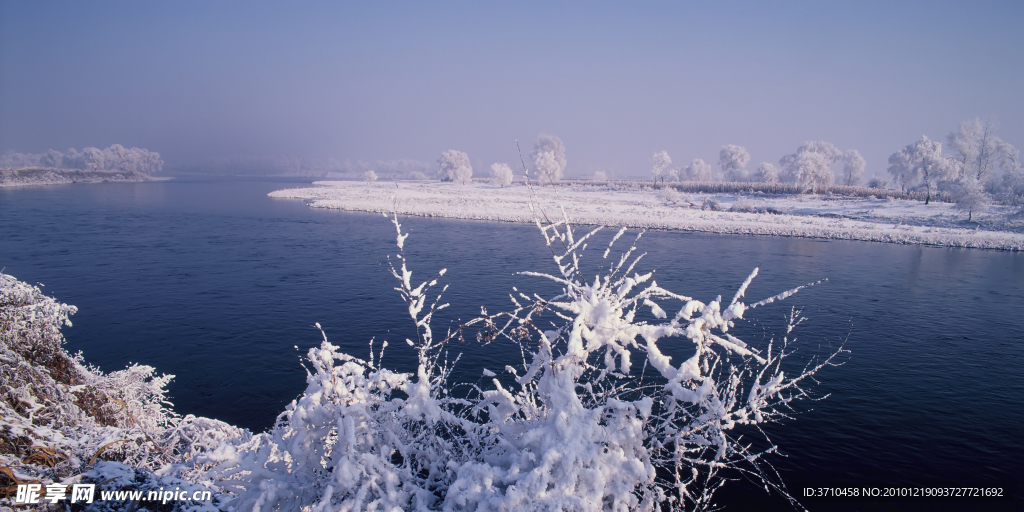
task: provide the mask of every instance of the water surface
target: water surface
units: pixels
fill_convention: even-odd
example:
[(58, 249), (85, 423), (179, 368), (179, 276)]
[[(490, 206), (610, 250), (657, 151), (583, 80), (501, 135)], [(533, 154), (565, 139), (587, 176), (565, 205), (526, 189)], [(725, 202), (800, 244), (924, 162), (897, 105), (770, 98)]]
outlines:
[[(178, 412), (215, 417), (259, 432), (305, 387), (299, 355), (320, 342), (313, 323), (320, 322), (331, 341), (364, 358), (371, 338), (389, 341), (384, 364), (409, 370), (414, 357), (401, 341), (414, 333), (387, 269), (387, 256), (395, 252), (393, 227), (380, 215), (310, 209), (299, 201), (270, 199), (266, 192), (302, 183), (277, 180), (177, 180), (168, 182), (87, 184), (0, 189), (0, 268), (24, 281), (45, 283), (45, 292), (80, 308), (66, 332), (68, 347), (108, 372), (135, 361), (178, 376), (169, 388)], [(762, 270), (747, 295), (758, 299), (813, 280), (829, 279), (779, 304), (757, 310), (743, 332), (755, 339), (781, 330), (792, 305), (810, 319), (799, 327), (794, 361), (825, 353), (842, 343), (853, 352), (842, 366), (824, 371), (814, 393), (827, 399), (799, 405), (794, 419), (767, 429), (785, 456), (773, 459), (781, 475), (794, 489), (805, 483), (1019, 485), (1024, 471), (1021, 436), (1024, 412), (1024, 255), (1008, 252), (787, 238), (647, 232), (638, 244), (647, 254), (639, 269), (653, 270), (662, 287), (707, 301), (732, 293), (755, 266)], [(440, 329), (472, 317), (484, 305), (490, 313), (507, 307), (510, 288), (549, 294), (558, 291), (550, 282), (514, 275), (521, 270), (555, 271), (537, 228), (528, 225), (414, 218), (406, 220), (408, 256), (416, 273), (423, 278), (446, 265), (450, 308), (434, 324)], [(518, 348), (465, 342), (452, 348), (462, 353), (460, 378), (477, 381), (481, 367), (499, 369), (518, 360)], [(786, 506), (740, 481), (722, 491), (723, 502), (735, 509)], [(587, 252), (585, 263), (599, 267), (601, 248)], [(881, 509), (922, 506), (911, 502), (883, 502)], [(836, 509), (836, 504), (807, 503), (814, 510)], [(971, 503), (966, 507), (985, 510), (999, 505)], [(680, 358), (684, 347), (665, 349)]]

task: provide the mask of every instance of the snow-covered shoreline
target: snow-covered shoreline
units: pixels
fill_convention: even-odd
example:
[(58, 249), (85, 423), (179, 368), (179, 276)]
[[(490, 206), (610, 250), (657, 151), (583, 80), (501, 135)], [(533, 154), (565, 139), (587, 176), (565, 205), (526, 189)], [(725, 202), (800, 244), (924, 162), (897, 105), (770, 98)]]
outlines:
[(159, 180), (141, 172), (129, 171), (90, 171), (74, 169), (44, 168), (28, 168), (24, 169), (0, 169), (0, 187), (10, 187), (80, 183), (123, 182), (139, 182)]
[[(994, 205), (988, 213), (974, 216), (981, 219), (981, 224), (967, 224), (967, 213), (956, 210), (953, 204), (934, 202), (928, 205), (912, 200), (841, 198), (808, 195), (786, 196), (719, 194), (681, 194), (673, 190), (626, 189), (602, 186), (569, 185), (553, 187), (534, 187), (537, 202), (548, 215), (561, 215), (557, 208), (563, 208), (571, 221), (577, 224), (603, 225), (713, 233), (783, 236), (1020, 251), (1024, 248), (1021, 220), (1008, 220), (1008, 211)], [(269, 197), (307, 200), (310, 207), (372, 212), (397, 212), (402, 215), (513, 222), (533, 222), (529, 189), (521, 184), (502, 188), (484, 183), (390, 182), (319, 181), (312, 187), (278, 190), (270, 193)], [(714, 202), (719, 210), (711, 209)]]

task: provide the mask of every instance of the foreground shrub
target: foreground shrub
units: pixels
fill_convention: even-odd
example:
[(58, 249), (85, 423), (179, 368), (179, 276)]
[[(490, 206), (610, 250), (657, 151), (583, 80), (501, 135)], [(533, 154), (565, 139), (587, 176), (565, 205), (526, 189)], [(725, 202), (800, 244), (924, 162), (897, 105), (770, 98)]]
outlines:
[[(726, 471), (741, 471), (789, 497), (761, 458), (777, 448), (769, 442), (757, 449), (733, 434), (742, 426), (755, 426), (782, 418), (794, 400), (809, 396), (803, 384), (822, 368), (833, 364), (841, 349), (789, 376), (781, 369), (799, 316), (793, 312), (785, 335), (756, 350), (728, 332), (749, 310), (793, 295), (800, 287), (749, 305), (742, 300), (756, 269), (727, 303), (719, 299), (706, 303), (660, 288), (650, 274), (636, 274), (635, 244), (605, 273), (587, 282), (578, 266), (582, 248), (597, 229), (578, 239), (567, 222), (537, 223), (558, 267), (558, 274), (523, 273), (556, 281), (563, 293), (550, 299), (518, 292), (511, 311), (479, 317), (439, 340), (429, 326), (434, 313), (447, 305), (427, 296), (445, 270), (415, 285), (402, 250), (392, 271), (419, 336), (406, 342), (417, 350), (419, 364), (415, 374), (387, 371), (372, 354), (367, 361), (342, 353), (324, 337), (320, 347), (310, 350), (306, 392), (286, 410), (272, 430), (223, 453), (210, 474), (224, 481), (224, 490), (238, 496), (229, 506), (234, 510), (533, 510), (644, 510), (709, 508)], [(489, 371), (493, 386), (461, 397), (452, 394), (451, 367), (443, 357), (446, 343), (473, 328), (479, 341), (518, 343), (524, 356), (520, 365), (507, 365), (503, 379)], [(692, 343), (694, 355), (675, 365), (658, 344), (665, 340)], [(638, 309), (648, 307), (658, 322), (637, 321)], [(407, 236), (393, 218), (400, 250)]]
[[(415, 285), (403, 250), (407, 235), (393, 217), (399, 253), (391, 269), (417, 335), (405, 342), (416, 350), (418, 364), (415, 373), (396, 372), (381, 366), (386, 342), (363, 360), (342, 352), (325, 338), (307, 353), (307, 387), (267, 432), (255, 435), (211, 419), (175, 416), (164, 396), (169, 376), (155, 377), (152, 368), (136, 366), (107, 375), (64, 353), (59, 328), (75, 310), (42, 295), (38, 289), (2, 275), (4, 384), (10, 391), (4, 401), (3, 442), (33, 449), (1, 455), (13, 483), (83, 480), (110, 487), (211, 489), (213, 502), (174, 504), (175, 509), (354, 511), (389, 510), (701, 510), (713, 508), (713, 498), (729, 474), (744, 474), (792, 500), (764, 457), (776, 449), (759, 426), (785, 417), (796, 400), (808, 397), (806, 383), (844, 351), (840, 348), (790, 374), (783, 369), (799, 314), (792, 310), (784, 335), (757, 348), (729, 332), (749, 311), (795, 294), (802, 286), (751, 304), (743, 300), (756, 268), (729, 300), (704, 302), (660, 288), (652, 273), (639, 274), (635, 242), (619, 258), (608, 258), (626, 230), (619, 230), (603, 253), (604, 269), (588, 281), (579, 263), (585, 247), (600, 228), (578, 237), (566, 220), (537, 222), (558, 272), (522, 274), (554, 281), (562, 291), (552, 298), (515, 291), (510, 311), (482, 315), (439, 337), (430, 326), (434, 314), (447, 306), (433, 291), (445, 269)], [(485, 370), (492, 384), (456, 395), (446, 346), (473, 333), (481, 343), (514, 343), (521, 349), (522, 359), (506, 366), (502, 376)], [(676, 364), (665, 352), (666, 343), (687, 345), (693, 352)]]

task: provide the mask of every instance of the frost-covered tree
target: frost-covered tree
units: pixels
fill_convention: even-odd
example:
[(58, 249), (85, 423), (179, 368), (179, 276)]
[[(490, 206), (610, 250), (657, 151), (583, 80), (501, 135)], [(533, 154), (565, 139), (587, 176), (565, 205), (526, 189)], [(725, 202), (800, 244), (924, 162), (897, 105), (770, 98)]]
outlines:
[(979, 118), (961, 123), (957, 130), (950, 132), (947, 136), (947, 140), (954, 153), (954, 158), (960, 165), (960, 174), (968, 173), (973, 174), (978, 182), (984, 184), (990, 181), (994, 165), (998, 161), (1002, 143), (1000, 139), (994, 135), (995, 128), (992, 122), (983, 123)]
[(591, 179), (593, 181), (600, 182), (604, 182), (608, 181), (607, 173), (603, 171), (595, 171)]
[(719, 164), (724, 180), (733, 182), (746, 181), (747, 175), (745, 167), (749, 161), (750, 157), (746, 149), (738, 145), (731, 144), (721, 147)]
[(780, 182), (780, 171), (775, 165), (769, 162), (762, 162), (755, 171), (753, 175), (754, 181), (758, 182), (772, 184)]
[(1006, 187), (1012, 180), (1011, 175), (1019, 168), (1019, 153), (1015, 147), (996, 136), (994, 122), (982, 122), (978, 118), (961, 123), (957, 129), (946, 136), (954, 158), (958, 166), (955, 189), (963, 189), (963, 176), (971, 174), (983, 189), (1000, 198), (1005, 199), (1014, 192)]
[(1024, 205), (1024, 168), (1018, 165), (1017, 167), (1009, 172), (1004, 176), (1000, 194), (1000, 199), (1005, 203), (1015, 205)]
[(42, 167), (55, 168), (63, 168), (63, 154), (57, 150), (50, 149), (40, 157), (40, 164)]
[(685, 169), (683, 173), (685, 180), (699, 182), (709, 182), (713, 180), (712, 167), (703, 160), (698, 158), (693, 160)]
[(561, 180), (566, 166), (565, 147), (562, 141), (557, 137), (540, 133), (535, 144), (531, 157), (535, 169), (538, 174), (537, 178), (541, 184), (552, 184)]
[(472, 168), (468, 155), (464, 152), (456, 150), (448, 150), (443, 153), (437, 163), (437, 171), (441, 181), (450, 182), (456, 182), (463, 184), (470, 182), (473, 174)]
[(954, 158), (959, 162), (961, 173), (968, 172), (975, 172), (982, 142), (986, 137), (989, 126), (983, 126), (980, 119), (976, 118), (971, 120), (962, 122), (957, 129), (947, 135), (947, 140), (954, 153)]
[(377, 180), (378, 177), (374, 170), (369, 170), (363, 173), (363, 178), (368, 184), (372, 182)]
[(831, 185), (834, 177), (831, 167), (831, 162), (824, 154), (815, 152), (799, 152), (797, 156), (790, 164), (790, 173), (792, 174), (793, 182), (799, 187), (804, 189), (817, 190)]
[(511, 167), (506, 163), (495, 163), (491, 165), (491, 173), (493, 184), (503, 187), (512, 184), (514, 176)]
[(920, 140), (903, 148), (889, 157), (889, 164), (888, 171), (895, 181), (898, 181), (904, 190), (918, 185), (923, 186), (926, 192), (926, 205), (930, 202), (931, 194), (939, 182), (955, 177), (959, 167), (955, 160), (942, 154), (942, 143), (931, 141), (927, 136), (923, 136)]
[(857, 150), (849, 150), (845, 152), (843, 157), (844, 163), (841, 181), (843, 185), (850, 186), (860, 185), (861, 177), (866, 166), (866, 162)]
[(807, 141), (797, 149), (796, 153), (787, 155), (780, 159), (780, 165), (782, 169), (782, 180), (802, 187), (817, 188), (825, 187), (832, 184), (834, 180), (834, 173), (831, 167), (843, 159), (844, 153), (831, 143), (824, 141)]
[(981, 183), (973, 173), (965, 173), (956, 180), (956, 186), (954, 190), (957, 209), (968, 211), (968, 221), (973, 221), (973, 213), (987, 206), (990, 202), (989, 196), (985, 191)]
[(1002, 177), (997, 188), (995, 195), (1002, 203), (1013, 205), (1024, 205), (1024, 167), (1020, 164), (1019, 152), (1012, 146), (1007, 144), (1000, 149), (1000, 155), (999, 166), (1001, 170)]
[(663, 173), (666, 167), (672, 163), (672, 161), (667, 151), (655, 152), (652, 158), (652, 172), (655, 185), (657, 185), (659, 178), (664, 182), (664, 177)]
[(0, 157), (0, 167), (15, 168), (40, 167), (94, 171), (118, 171), (150, 175), (161, 170), (163, 163), (158, 153), (139, 148), (125, 148), (117, 143), (103, 150), (89, 146), (81, 150), (69, 149), (65, 154), (52, 149), (42, 154), (27, 154), (8, 152)]

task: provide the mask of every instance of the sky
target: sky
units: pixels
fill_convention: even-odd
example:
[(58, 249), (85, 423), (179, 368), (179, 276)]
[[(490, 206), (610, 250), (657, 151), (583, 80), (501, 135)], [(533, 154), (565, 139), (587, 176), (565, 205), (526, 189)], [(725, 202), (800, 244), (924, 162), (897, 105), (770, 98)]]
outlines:
[(723, 144), (740, 144), (750, 151), (752, 169), (761, 161), (775, 162), (807, 140), (824, 140), (864, 154), (868, 175), (884, 175), (889, 155), (924, 135), (941, 140), (961, 122), (977, 117), (997, 123), (999, 137), (1021, 148), (1024, 141), (1024, 2), (859, 1), (843, 2), (264, 2), (0, 2), (0, 151), (33, 152), (115, 144), (159, 151), (169, 168), (227, 157), (292, 157), (362, 161), (409, 159), (433, 162), (448, 148), (468, 152), (478, 176), (493, 162), (518, 163), (517, 139), (526, 157), (540, 132), (558, 136), (566, 143), (567, 176), (588, 176), (602, 170), (614, 177), (648, 175), (653, 152), (668, 150), (676, 167), (698, 157), (715, 164)]

